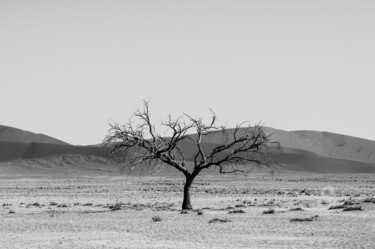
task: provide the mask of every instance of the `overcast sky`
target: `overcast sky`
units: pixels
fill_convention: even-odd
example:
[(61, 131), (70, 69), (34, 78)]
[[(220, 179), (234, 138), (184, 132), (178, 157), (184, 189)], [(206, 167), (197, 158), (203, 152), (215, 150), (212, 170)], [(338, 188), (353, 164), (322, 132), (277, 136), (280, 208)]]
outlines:
[(220, 122), (230, 125), (246, 120), (261, 121), (267, 126), (285, 130), (314, 130), (335, 132), (375, 140), (375, 1), (344, 0), (248, 1), (176, 1), (103, 1), (28, 1), (0, 0), (0, 124), (49, 135), (73, 144), (93, 144), (101, 142), (107, 131), (109, 120), (126, 121), (136, 108), (141, 107), (143, 99), (149, 100), (154, 121), (161, 121), (169, 114), (179, 116), (184, 112), (207, 119), (210, 114), (208, 107), (216, 111)]

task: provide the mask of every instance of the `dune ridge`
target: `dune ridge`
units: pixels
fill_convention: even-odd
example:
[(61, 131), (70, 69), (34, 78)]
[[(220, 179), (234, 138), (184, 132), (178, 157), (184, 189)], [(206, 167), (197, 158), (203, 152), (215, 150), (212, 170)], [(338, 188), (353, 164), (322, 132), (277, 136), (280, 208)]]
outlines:
[(0, 141), (5, 142), (14, 142), (29, 143), (34, 142), (41, 143), (56, 144), (69, 145), (69, 143), (67, 143), (58, 139), (42, 134), (38, 134), (28, 131), (22, 130), (17, 128), (1, 125), (0, 126)]
[[(265, 132), (275, 141), (279, 141), (281, 145), (281, 150), (270, 152), (275, 168), (281, 171), (301, 171), (325, 173), (375, 173), (375, 141), (338, 134), (326, 132), (299, 130), (301, 131), (287, 131), (264, 127)], [(61, 165), (58, 169), (64, 171), (69, 170), (76, 171), (76, 166), (91, 171), (86, 166), (90, 164), (97, 165), (101, 163), (106, 167), (113, 165), (106, 160), (107, 151), (98, 145), (84, 146), (74, 146), (48, 136), (20, 130), (15, 128), (0, 126), (0, 159), (2, 172), (12, 172), (9, 167), (19, 168), (18, 173), (22, 171), (19, 167), (28, 172), (36, 171), (57, 172), (51, 165)], [(192, 141), (183, 141), (179, 146), (184, 153), (186, 162), (191, 164), (197, 149)], [(204, 150), (209, 151), (223, 140), (219, 133), (211, 136), (207, 136), (202, 140)], [(166, 166), (161, 172), (166, 174), (173, 173), (179, 173)], [(92, 157), (102, 158), (93, 163)], [(40, 165), (49, 165), (52, 167), (40, 167)], [(213, 174), (215, 169), (206, 171)], [(234, 129), (228, 129), (229, 134)], [(194, 139), (196, 135), (190, 135)], [(9, 171), (4, 171), (5, 167)], [(240, 133), (245, 131), (241, 129)]]

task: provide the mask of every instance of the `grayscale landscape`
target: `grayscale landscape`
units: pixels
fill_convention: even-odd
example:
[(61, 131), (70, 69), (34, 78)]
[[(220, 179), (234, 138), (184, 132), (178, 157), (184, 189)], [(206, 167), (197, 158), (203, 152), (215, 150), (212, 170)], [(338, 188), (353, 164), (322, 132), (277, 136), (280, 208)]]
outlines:
[(0, 249), (100, 248), (127, 249), (156, 248), (162, 249), (227, 248), (293, 248), (297, 249), (318, 248), (375, 248), (375, 62), (375, 0), (341, 0), (319, 1), (297, 0), (185, 0), (72, 0), (56, 1), (34, 0), (0, 0)]
[[(1, 206), (0, 243), (3, 248), (188, 248), (368, 248), (374, 247), (375, 211), (375, 198), (374, 191), (375, 181), (373, 156), (375, 142), (343, 135), (308, 131), (289, 132), (265, 128), (281, 141), (282, 151), (274, 155), (275, 171), (272, 175), (268, 169), (255, 169), (249, 176), (221, 175), (215, 170), (208, 170), (197, 177), (192, 188), (192, 201), (194, 209), (185, 212), (181, 210), (182, 194), (184, 179), (171, 167), (122, 172), (122, 166), (109, 161), (98, 146), (81, 147), (72, 146), (51, 137), (2, 126), (0, 133), (2, 148), (9, 148), (12, 143), (13, 152), (8, 154), (2, 149), (2, 161), (0, 165), (0, 194)], [(21, 155), (11, 160), (3, 160), (16, 155)], [(216, 143), (213, 138), (205, 143)], [(325, 154), (319, 152), (323, 147)]]

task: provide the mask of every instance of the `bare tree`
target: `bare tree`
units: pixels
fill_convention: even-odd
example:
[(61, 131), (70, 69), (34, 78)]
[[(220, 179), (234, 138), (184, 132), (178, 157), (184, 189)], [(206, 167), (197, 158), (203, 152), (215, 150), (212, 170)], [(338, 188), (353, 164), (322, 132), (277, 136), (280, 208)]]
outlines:
[[(114, 123), (110, 123), (110, 129), (103, 143), (109, 148), (111, 154), (119, 158), (128, 158), (133, 166), (140, 165), (144, 166), (145, 161), (149, 166), (153, 163), (161, 163), (175, 168), (184, 174), (186, 179), (184, 187), (184, 192), (182, 209), (192, 209), (190, 198), (190, 188), (196, 176), (203, 170), (212, 167), (218, 167), (221, 174), (236, 173), (246, 174), (255, 166), (264, 166), (268, 167), (272, 164), (269, 155), (269, 148), (279, 144), (271, 141), (264, 131), (261, 124), (250, 125), (249, 123), (242, 123), (231, 129), (227, 129), (223, 126), (217, 126), (217, 116), (212, 111), (212, 119), (207, 125), (201, 119), (193, 118), (185, 113), (183, 118), (172, 119), (170, 115), (167, 121), (160, 123), (165, 129), (167, 133), (163, 135), (156, 131), (155, 125), (151, 121), (149, 107), (149, 103), (144, 100), (144, 109), (136, 111), (127, 124), (121, 125)], [(186, 153), (181, 146), (184, 142), (188, 142), (193, 145), (195, 149), (191, 158), (193, 165), (189, 170), (185, 162)], [(204, 145), (204, 139), (211, 136), (220, 139), (220, 143), (213, 147), (209, 148)]]

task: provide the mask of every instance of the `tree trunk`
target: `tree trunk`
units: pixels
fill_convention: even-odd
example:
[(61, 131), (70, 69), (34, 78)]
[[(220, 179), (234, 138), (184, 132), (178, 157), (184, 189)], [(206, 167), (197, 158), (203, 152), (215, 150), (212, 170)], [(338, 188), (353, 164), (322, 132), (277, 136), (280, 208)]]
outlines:
[(190, 188), (194, 179), (195, 178), (190, 175), (190, 176), (186, 176), (186, 180), (184, 188), (184, 193), (182, 206), (182, 210), (191, 210), (193, 209), (191, 204), (190, 197)]

